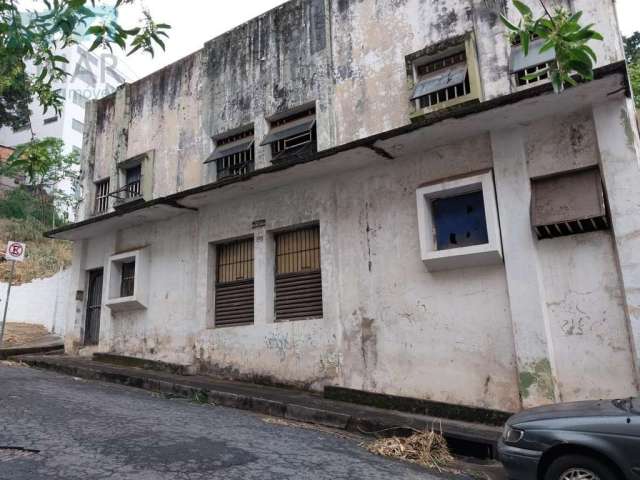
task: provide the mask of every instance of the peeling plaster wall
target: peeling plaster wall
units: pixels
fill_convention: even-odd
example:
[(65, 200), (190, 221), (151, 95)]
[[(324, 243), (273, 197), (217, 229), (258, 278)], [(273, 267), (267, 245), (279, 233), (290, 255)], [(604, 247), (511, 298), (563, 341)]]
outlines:
[(624, 312), (624, 305), (618, 272), (615, 267), (615, 255), (610, 232), (606, 231), (572, 236), (538, 242), (546, 294), (546, 305), (550, 320), (552, 337), (555, 349), (558, 386), (562, 401), (575, 401), (587, 398), (594, 399), (633, 396), (636, 392), (630, 343)]
[[(327, 177), (213, 205), (166, 222), (158, 222), (118, 232), (113, 252), (149, 245), (151, 262), (149, 309), (136, 312), (114, 313), (104, 308), (100, 349), (172, 362), (196, 364), (203, 372), (316, 388), (329, 384), (514, 411), (519, 405), (511, 327), (503, 266), (472, 268), (454, 272), (429, 273), (420, 261), (416, 219), (415, 188), (421, 183), (452, 174), (468, 173), (491, 166), (491, 149), (485, 136), (423, 153), (420, 157), (397, 159), (365, 171), (357, 170), (335, 177)], [(316, 220), (321, 224), (324, 319), (214, 329), (206, 328), (211, 280), (207, 276), (210, 243), (252, 234), (251, 221), (264, 217), (268, 231)], [(87, 252), (101, 261), (104, 243), (94, 248), (90, 239)]]

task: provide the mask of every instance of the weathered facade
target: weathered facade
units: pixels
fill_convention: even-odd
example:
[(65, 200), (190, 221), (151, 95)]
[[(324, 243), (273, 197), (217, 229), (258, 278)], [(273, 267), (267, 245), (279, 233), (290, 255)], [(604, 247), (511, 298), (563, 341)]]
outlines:
[(293, 0), (207, 43), (203, 49), (94, 103), (87, 108), (82, 161), (85, 194), (80, 222), (51, 232), (51, 236), (76, 240), (73, 267), (76, 290), (69, 293), (66, 351), (81, 354), (104, 351), (190, 365), (204, 372), (318, 389), (331, 385), (510, 411), (552, 401), (620, 396), (636, 394), (640, 370), (640, 240), (638, 139), (613, 1), (572, 0), (565, 6), (580, 11), (607, 39), (594, 46), (599, 58), (596, 79), (555, 96), (543, 75), (536, 81), (522, 81), (522, 71), (533, 71), (549, 59), (534, 64), (511, 45), (496, 12), (507, 6), (497, 0)]

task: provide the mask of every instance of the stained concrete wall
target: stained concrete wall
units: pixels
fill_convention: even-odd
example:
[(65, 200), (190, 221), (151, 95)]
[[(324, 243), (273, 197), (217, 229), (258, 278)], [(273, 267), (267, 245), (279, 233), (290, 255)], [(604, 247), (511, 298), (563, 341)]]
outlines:
[[(87, 108), (85, 121), (86, 131), (83, 152), (83, 184), (86, 195), (80, 210), (86, 217), (93, 214), (94, 182), (110, 175), (113, 188), (118, 182), (116, 163), (149, 151), (156, 153), (152, 196), (156, 198), (215, 180), (215, 164), (202, 164), (214, 147), (211, 137), (253, 123), (258, 144), (268, 130), (268, 117), (307, 103), (316, 104), (318, 148), (322, 150), (410, 123), (405, 56), (463, 34), (475, 33), (483, 99), (487, 100), (514, 91), (509, 75), (509, 42), (497, 12), (503, 9), (513, 18), (516, 10), (501, 1), (471, 0), (406, 0), (389, 2), (380, 0), (292, 0), (206, 43), (202, 49), (135, 83), (123, 86), (117, 92)], [(599, 52), (598, 66), (624, 58), (612, 1), (578, 0), (570, 8), (584, 10), (586, 16), (608, 40), (593, 47)], [(256, 151), (256, 169), (270, 165), (270, 148), (257, 146)]]
[[(50, 331), (62, 336), (65, 332), (66, 325), (70, 316), (67, 307), (67, 300), (69, 292), (75, 288), (71, 280), (70, 270), (66, 269), (59, 272), (50, 277), (35, 280), (19, 285), (12, 286), (7, 314), (7, 322), (19, 322), (43, 325)], [(4, 309), (7, 291), (7, 283), (0, 282), (0, 309)]]
[[(372, 152), (370, 166), (335, 175), (318, 168), (317, 177), (262, 192), (229, 197), (170, 220), (148, 223), (77, 243), (72, 276), (78, 290), (86, 290), (87, 270), (105, 266), (111, 254), (137, 248), (150, 249), (148, 309), (123, 313), (102, 309), (100, 346), (81, 349), (84, 303), (71, 299), (66, 343), (69, 350), (84, 353), (100, 350), (194, 365), (205, 372), (318, 388), (328, 384), (506, 410), (555, 401), (633, 394), (637, 389), (636, 348), (630, 337), (629, 304), (635, 305), (621, 282), (620, 270), (634, 282), (632, 258), (621, 269), (619, 253), (626, 243), (610, 231), (543, 241), (534, 239), (529, 220), (530, 178), (603, 164), (602, 133), (619, 125), (603, 120), (599, 131), (589, 107), (570, 116), (553, 116), (413, 154), (382, 161)], [(86, 198), (93, 198), (93, 181), (109, 176), (117, 183), (116, 162), (153, 150), (153, 198), (215, 180), (211, 167), (202, 163), (212, 150), (212, 136), (253, 122), (257, 141), (266, 133), (268, 116), (308, 102), (316, 102), (319, 150), (408, 124), (405, 55), (463, 33), (475, 32), (484, 100), (514, 91), (508, 76), (509, 45), (491, 2), (476, 0), (329, 1), (293, 0), (211, 41), (200, 51), (88, 107), (82, 160)], [(422, 183), (493, 168), (503, 237), (504, 264), (432, 273), (420, 261), (415, 192)], [(324, 318), (273, 324), (267, 267), (272, 231), (313, 221), (320, 222)], [(253, 234), (256, 242), (256, 317), (254, 326), (212, 328), (212, 243)], [(599, 66), (622, 58), (611, 2), (575, 1), (606, 35)], [(270, 165), (269, 149), (256, 147), (256, 168)], [(251, 222), (265, 218), (266, 227), (253, 231)], [(85, 216), (91, 215), (91, 200), (85, 200)]]

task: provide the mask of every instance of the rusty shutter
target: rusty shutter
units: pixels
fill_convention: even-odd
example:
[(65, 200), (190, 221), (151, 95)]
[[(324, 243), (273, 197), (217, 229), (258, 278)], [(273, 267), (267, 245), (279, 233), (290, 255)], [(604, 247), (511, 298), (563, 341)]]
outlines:
[(275, 290), (275, 306), (276, 320), (280, 321), (310, 318), (321, 318), (323, 313), (322, 304), (322, 291), (320, 261), (320, 249), (319, 226), (312, 227), (281, 233), (276, 236), (276, 267)]
[(254, 247), (253, 238), (217, 245), (216, 267), (215, 318), (215, 326), (231, 326), (252, 324), (254, 320)]
[(600, 173), (598, 168), (590, 168), (584, 170), (574, 171), (532, 180), (532, 199), (531, 216), (532, 224), (539, 239), (550, 238), (587, 232), (608, 229), (610, 225)]

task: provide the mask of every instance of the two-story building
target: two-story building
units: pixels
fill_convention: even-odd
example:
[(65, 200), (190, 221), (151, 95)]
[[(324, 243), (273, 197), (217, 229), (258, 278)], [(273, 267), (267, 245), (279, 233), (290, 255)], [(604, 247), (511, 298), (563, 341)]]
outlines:
[(189, 365), (199, 372), (318, 389), (330, 385), (508, 411), (554, 401), (633, 395), (637, 392), (640, 370), (640, 181), (637, 129), (613, 0), (560, 0), (606, 37), (592, 45), (598, 57), (595, 79), (555, 95), (542, 69), (555, 53), (524, 55), (520, 46), (511, 42), (497, 14), (502, 9), (515, 18), (510, 2), (491, 0), (292, 0), (208, 42), (202, 49), (157, 72), (87, 106), (82, 153), (84, 197), (80, 221), (48, 233), (51, 237), (74, 240), (73, 279), (65, 341), (67, 352), (85, 354), (101, 351)]

